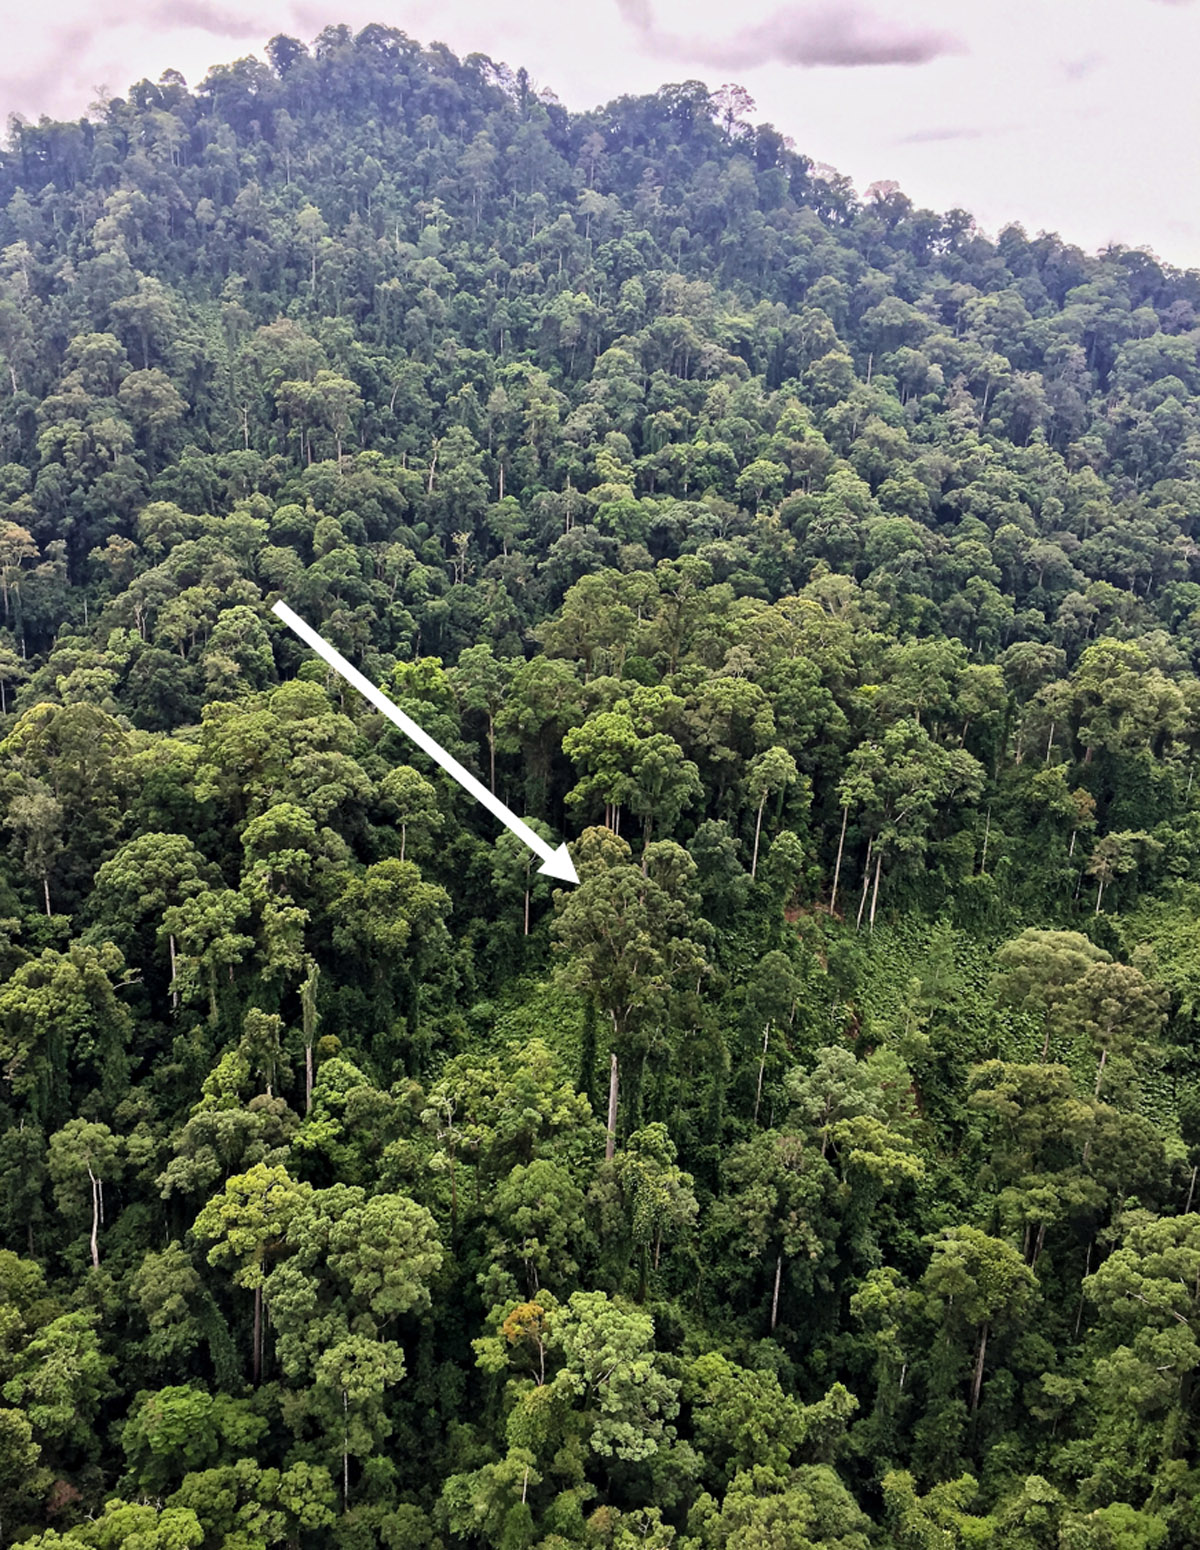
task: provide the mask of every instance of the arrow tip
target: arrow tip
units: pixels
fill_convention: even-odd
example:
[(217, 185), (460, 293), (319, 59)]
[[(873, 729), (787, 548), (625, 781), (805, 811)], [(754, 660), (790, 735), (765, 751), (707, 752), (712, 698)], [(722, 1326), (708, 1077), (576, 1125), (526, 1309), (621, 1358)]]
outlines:
[(559, 879), (572, 884), (578, 884), (579, 878), (569, 853), (567, 845), (563, 842), (539, 870), (539, 874)]

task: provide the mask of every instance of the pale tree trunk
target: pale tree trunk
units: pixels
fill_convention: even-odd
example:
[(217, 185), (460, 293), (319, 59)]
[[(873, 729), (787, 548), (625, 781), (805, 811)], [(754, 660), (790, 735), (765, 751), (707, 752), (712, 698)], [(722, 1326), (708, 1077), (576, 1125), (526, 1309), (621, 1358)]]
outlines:
[(984, 1367), (989, 1331), (989, 1325), (986, 1321), (981, 1329), (976, 1361), (972, 1384), (971, 1403), (970, 1408), (971, 1414), (975, 1414), (977, 1410), (982, 1386)]
[(619, 1079), (618, 1056), (613, 1052), (610, 1056), (610, 1078), (608, 1110), (606, 1148), (605, 1157), (606, 1161), (611, 1161), (614, 1155), (615, 1148)]
[(177, 1010), (179, 1005), (179, 996), (177, 988), (177, 950), (175, 937), (172, 932), (169, 936), (169, 946), (171, 973), (171, 989), (173, 1010)]
[(1185, 1215), (1191, 1212), (1197, 1178), (1198, 1169), (1194, 1165), (1191, 1175), (1188, 1194), (1185, 1209)]
[(769, 1021), (765, 1027), (757, 1082), (756, 1097), (753, 1116), (753, 1123), (757, 1125), (760, 1107), (765, 1067), (765, 1062), (768, 1050), (769, 1036), (771, 1025)]
[(756, 877), (757, 862), (759, 849), (762, 818), (768, 793), (764, 790), (757, 812), (751, 871), (752, 880)]
[(48, 877), (44, 877), (43, 882), (45, 905), (45, 911), (48, 918), (52, 916), (51, 906), (50, 893), (48, 883)]
[(91, 1259), (94, 1270), (99, 1268), (98, 1231), (100, 1215), (100, 1205), (99, 1182), (89, 1164), (88, 1171), (92, 1189), (92, 1224), (90, 1240)]
[(873, 848), (873, 837), (868, 840), (868, 847), (864, 870), (862, 890), (856, 922), (856, 930), (861, 929), (862, 921), (869, 889), (870, 877), (870, 870)]
[(314, 1081), (313, 1056), (313, 1046), (309, 1041), (305, 1046), (305, 1115), (310, 1114)]
[(262, 1286), (256, 1286), (254, 1293), (253, 1352), (253, 1382), (256, 1387), (259, 1383), (261, 1372), (262, 1305)]
[(773, 1334), (776, 1328), (781, 1284), (782, 1260), (782, 1252), (777, 1257), (777, 1261), (775, 1273), (770, 1320), (770, 1333)]
[(840, 834), (830, 904), (830, 914), (834, 915), (836, 911), (836, 901), (843, 857), (844, 845), (848, 822), (849, 805), (844, 808), (843, 822)]
[(1102, 1050), (1097, 1072), (1094, 1090), (1094, 1099), (1099, 1100), (1103, 1074), (1108, 1056), (1108, 1049), (1106, 1045)]
[(527, 886), (524, 896), (524, 934), (527, 938), (530, 933), (530, 905), (531, 891)]
[(875, 920), (881, 873), (882, 851), (876, 853), (876, 865), (869, 920), (869, 930), (873, 931)]
[(344, 1513), (348, 1512), (349, 1484), (348, 1419), (348, 1392), (343, 1388), (343, 1507)]

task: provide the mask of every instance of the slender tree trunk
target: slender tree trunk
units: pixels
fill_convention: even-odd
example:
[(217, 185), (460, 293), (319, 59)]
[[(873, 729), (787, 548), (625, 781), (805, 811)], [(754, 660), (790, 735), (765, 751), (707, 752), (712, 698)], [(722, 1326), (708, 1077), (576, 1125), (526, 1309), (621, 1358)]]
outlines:
[(406, 839), (406, 823), (401, 823), (401, 852), (400, 859), (402, 863), (405, 859)]
[(756, 874), (762, 819), (767, 793), (764, 789), (757, 812), (753, 852), (751, 877), (755, 878)]
[(843, 812), (843, 821), (840, 834), (830, 904), (830, 915), (836, 915), (836, 902), (843, 856), (845, 838), (847, 829), (849, 808), (847, 804)]
[(972, 1415), (977, 1412), (983, 1378), (984, 1367), (989, 1331), (989, 1324), (985, 1321), (981, 1330), (973, 1379), (970, 1410)]
[(343, 1507), (344, 1513), (348, 1512), (349, 1486), (348, 1415), (348, 1392), (343, 1388)]
[(52, 916), (51, 906), (50, 893), (48, 883), (48, 877), (43, 876), (43, 881), (45, 905), (45, 911), (48, 918)]
[(856, 930), (861, 929), (862, 921), (870, 884), (870, 870), (873, 848), (873, 837), (868, 840), (868, 849), (864, 868), (863, 883), (856, 923)]
[[(1085, 1298), (1081, 1290), (1074, 1332), (1075, 1339), (1079, 1336), (1085, 1302)], [(1093, 1245), (1089, 1240), (1085, 1261), (1085, 1280), (1090, 1273), (1090, 1269)]]
[(175, 936), (172, 932), (169, 936), (169, 945), (171, 972), (171, 989), (173, 1010), (178, 1010), (179, 996), (177, 988), (177, 952)]
[(90, 1241), (91, 1259), (94, 1270), (99, 1268), (98, 1231), (100, 1215), (100, 1205), (99, 1182), (89, 1164), (88, 1171), (92, 1189), (92, 1224)]
[(1101, 910), (1102, 895), (1104, 890), (1104, 881), (1101, 876), (1099, 883), (1094, 913), (1097, 917)]
[(524, 934), (527, 938), (530, 933), (530, 902), (531, 892), (527, 886), (524, 896)]
[(1187, 1200), (1185, 1206), (1185, 1215), (1191, 1212), (1197, 1178), (1197, 1167), (1194, 1166), (1191, 1175)]
[(985, 833), (981, 860), (980, 875), (986, 875), (986, 864), (988, 847), (990, 836), (990, 826), (991, 808), (989, 804), (987, 811), (985, 826)]
[(873, 932), (876, 915), (877, 903), (880, 884), (882, 856), (882, 851), (876, 853), (876, 864), (869, 919), (869, 930)]
[(1094, 1099), (1098, 1100), (1100, 1093), (1103, 1075), (1108, 1055), (1108, 1050), (1107, 1046), (1102, 1049), (1096, 1077), (1094, 1092)]
[(619, 1079), (618, 1055), (614, 1052), (610, 1056), (610, 1078), (605, 1159), (610, 1162), (614, 1156), (615, 1148)]
[(773, 1334), (776, 1329), (781, 1282), (782, 1262), (782, 1253), (780, 1252), (777, 1259), (774, 1282), (770, 1321), (770, 1333)]
[(254, 1293), (253, 1352), (253, 1383), (257, 1387), (259, 1383), (261, 1372), (262, 1303), (262, 1286), (256, 1286)]
[(757, 1082), (756, 1097), (753, 1116), (753, 1123), (757, 1125), (761, 1099), (765, 1067), (765, 1062), (768, 1050), (769, 1034), (771, 1025), (769, 1020), (764, 1029), (764, 1035)]

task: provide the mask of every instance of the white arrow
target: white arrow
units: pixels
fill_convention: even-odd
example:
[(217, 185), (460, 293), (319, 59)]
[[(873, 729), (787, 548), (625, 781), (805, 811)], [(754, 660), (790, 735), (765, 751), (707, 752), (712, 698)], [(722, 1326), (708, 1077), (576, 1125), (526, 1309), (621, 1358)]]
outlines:
[(344, 657), (282, 601), (277, 601), (271, 610), (308, 645), (463, 787), (544, 861), (538, 872), (576, 885), (579, 880), (565, 842), (556, 849), (544, 840), (399, 708), (375, 685), (349, 663)]

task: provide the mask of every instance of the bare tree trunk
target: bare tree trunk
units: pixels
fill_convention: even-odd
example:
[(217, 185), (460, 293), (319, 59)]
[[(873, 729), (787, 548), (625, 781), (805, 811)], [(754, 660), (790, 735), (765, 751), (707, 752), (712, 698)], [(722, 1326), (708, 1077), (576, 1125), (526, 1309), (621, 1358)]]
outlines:
[(864, 869), (863, 883), (856, 923), (856, 930), (861, 928), (862, 921), (869, 889), (870, 877), (870, 868), (873, 850), (873, 837), (868, 840), (868, 849)]
[(305, 1046), (305, 1115), (310, 1114), (314, 1081), (313, 1058), (313, 1047), (311, 1042), (307, 1042)]
[(873, 931), (875, 920), (881, 873), (882, 852), (877, 852), (875, 873), (869, 918), (869, 930)]
[(527, 937), (530, 933), (530, 889), (527, 887), (525, 891), (524, 900), (524, 935)]
[(605, 1160), (610, 1162), (614, 1156), (615, 1148), (619, 1079), (618, 1059), (614, 1051), (610, 1056), (610, 1079)]
[(990, 836), (990, 826), (991, 808), (989, 804), (987, 811), (985, 826), (985, 833), (981, 860), (980, 871), (981, 876), (986, 874), (986, 864), (988, 847)]
[(98, 1237), (98, 1231), (100, 1211), (99, 1183), (89, 1164), (88, 1171), (92, 1189), (92, 1224), (90, 1241), (91, 1259), (94, 1270), (99, 1268)]
[(753, 851), (751, 877), (755, 878), (756, 874), (762, 819), (767, 793), (764, 789), (756, 817), (756, 824)]
[(343, 1412), (344, 1416), (343, 1431), (343, 1507), (344, 1513), (348, 1512), (349, 1483), (348, 1422), (348, 1392), (343, 1388)]
[(765, 1067), (765, 1062), (768, 1050), (769, 1034), (771, 1025), (769, 1020), (764, 1029), (764, 1035), (757, 1082), (756, 1097), (753, 1116), (753, 1123), (757, 1125), (761, 1099)]
[(1108, 1053), (1107, 1045), (1101, 1052), (1101, 1056), (1098, 1067), (1094, 1091), (1094, 1099), (1098, 1100), (1101, 1088), (1103, 1072), (1106, 1064)]
[(1197, 1167), (1194, 1166), (1191, 1175), (1188, 1194), (1185, 1209), (1185, 1215), (1191, 1212), (1197, 1177)]
[(171, 989), (173, 1010), (178, 1010), (179, 996), (177, 988), (177, 953), (175, 937), (172, 932), (169, 936), (169, 945), (171, 972)]
[(48, 918), (52, 916), (51, 903), (47, 877), (43, 877), (43, 882), (45, 905), (45, 911)]
[(973, 1379), (970, 1410), (972, 1415), (977, 1411), (983, 1379), (984, 1365), (990, 1325), (986, 1322), (982, 1325)]
[(776, 1328), (781, 1281), (782, 1261), (782, 1252), (777, 1257), (777, 1261), (774, 1282), (770, 1322), (770, 1333), (774, 1333)]
[(835, 866), (835, 871), (830, 902), (830, 914), (834, 915), (836, 911), (836, 902), (843, 856), (844, 845), (848, 822), (849, 805), (844, 808), (843, 817)]
[(261, 1371), (262, 1300), (262, 1286), (256, 1286), (254, 1294), (253, 1353), (252, 1363), (253, 1367), (253, 1380), (255, 1387), (259, 1383)]

